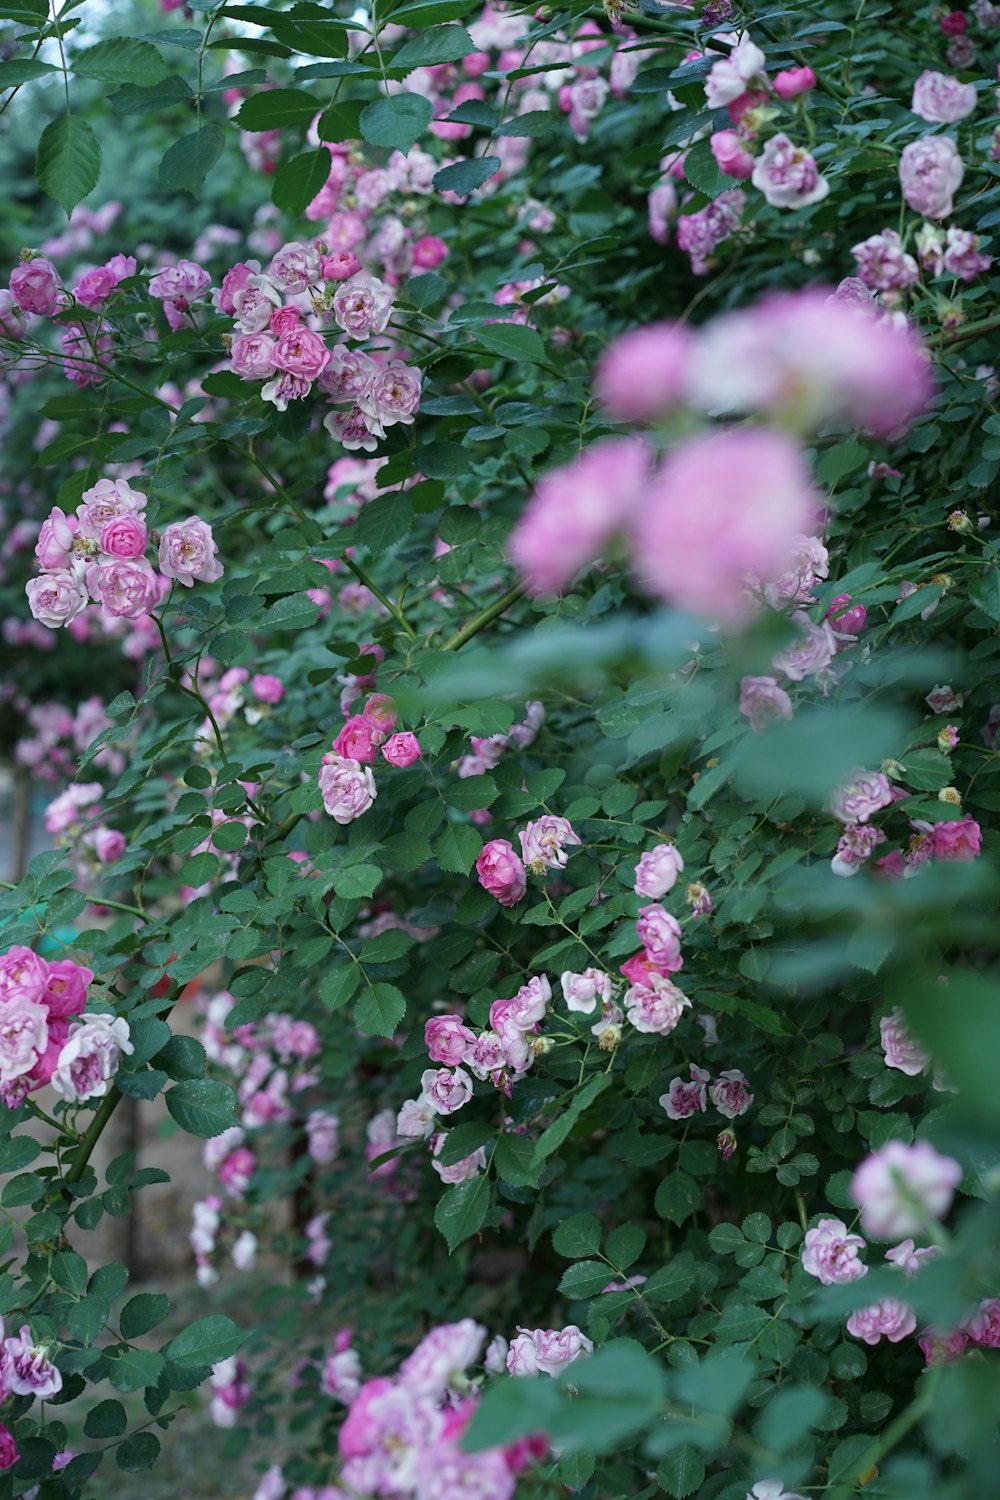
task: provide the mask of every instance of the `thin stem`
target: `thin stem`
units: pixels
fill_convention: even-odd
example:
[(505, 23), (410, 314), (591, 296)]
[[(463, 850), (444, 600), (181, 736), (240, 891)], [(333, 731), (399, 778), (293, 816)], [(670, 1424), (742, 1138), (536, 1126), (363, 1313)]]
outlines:
[(454, 651), (459, 649), (470, 639), (503, 613), (525, 593), (525, 585), (517, 584), (500, 598), (483, 610), (458, 631), (440, 648), (444, 651)]
[(345, 564), (393, 617), (410, 640), (416, 640), (416, 633), (410, 625), (401, 609), (390, 600), (377, 586), (366, 573), (349, 557), (345, 556), (343, 560)]
[(885, 1456), (898, 1445), (910, 1430), (920, 1422), (932, 1406), (943, 1367), (938, 1364), (926, 1372), (922, 1379), (922, 1389), (910, 1404), (891, 1424), (860, 1453), (844, 1480), (828, 1494), (827, 1500), (851, 1500), (855, 1496), (857, 1483), (883, 1460)]
[(81, 1139), (72, 1163), (64, 1180), (68, 1183), (78, 1182), (81, 1178), (99, 1138), (123, 1096), (116, 1087), (112, 1087), (98, 1108), (91, 1123)]

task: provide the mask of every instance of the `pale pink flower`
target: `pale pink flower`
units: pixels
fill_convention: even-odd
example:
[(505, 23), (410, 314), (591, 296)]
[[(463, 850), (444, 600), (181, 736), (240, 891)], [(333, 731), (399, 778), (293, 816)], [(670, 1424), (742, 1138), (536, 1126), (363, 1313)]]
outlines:
[(319, 282), (321, 274), (321, 256), (314, 246), (300, 242), (288, 242), (271, 259), (267, 274), (272, 283), (287, 294), (300, 293)]
[(671, 450), (632, 522), (636, 570), (654, 593), (676, 606), (720, 619), (731, 625), (746, 622), (754, 607), (743, 581), (748, 573), (765, 582), (780, 575), (788, 565), (798, 535), (809, 530), (819, 504), (800, 453), (791, 440), (775, 431), (743, 428), (688, 439)]
[(656, 901), (671, 890), (685, 867), (679, 850), (673, 842), (662, 842), (653, 849), (646, 851), (641, 855), (636, 867), (633, 887), (637, 895)]
[(560, 982), (567, 1007), (570, 1011), (588, 1015), (593, 1013), (599, 1002), (611, 1001), (612, 983), (610, 976), (601, 971), (591, 967), (580, 973), (569, 971), (562, 973)]
[(298, 325), (279, 336), (273, 352), (274, 363), (277, 369), (303, 380), (314, 381), (320, 376), (331, 358), (331, 353), (320, 336), (302, 325)]
[(390, 360), (386, 365), (377, 369), (366, 386), (357, 396), (357, 403), (361, 411), (383, 429), (396, 424), (408, 424), (413, 422), (420, 403), (421, 383), (420, 372), (399, 360)]
[(982, 833), (979, 824), (970, 817), (934, 823), (930, 836), (933, 856), (939, 860), (955, 862), (973, 862), (980, 854)]
[(59, 507), (53, 507), (49, 515), (41, 525), (34, 551), (39, 565), (45, 572), (64, 569), (70, 566), (74, 555), (74, 542), (77, 531), (76, 517), (67, 517)]
[(743, 1115), (752, 1105), (754, 1097), (747, 1079), (738, 1068), (722, 1071), (709, 1090), (709, 1095), (717, 1110), (727, 1119), (734, 1119)]
[(416, 1098), (404, 1101), (396, 1116), (395, 1135), (401, 1139), (430, 1139), (435, 1129), (434, 1105), (422, 1094)]
[(786, 1490), (782, 1481), (778, 1479), (770, 1479), (757, 1482), (746, 1496), (746, 1500), (806, 1500), (801, 1494)]
[(119, 1067), (122, 1054), (130, 1055), (133, 1051), (128, 1022), (123, 1018), (104, 1015), (86, 1015), (72, 1028), (68, 1040), (59, 1053), (57, 1064), (51, 1078), (52, 1087), (71, 1104), (104, 1096)]
[(362, 351), (349, 349), (346, 345), (339, 345), (331, 352), (331, 359), (319, 377), (319, 388), (335, 400), (355, 401), (368, 389), (379, 369), (376, 361)]
[(328, 1165), (337, 1157), (339, 1146), (339, 1117), (325, 1109), (311, 1110), (306, 1119), (305, 1125), (309, 1155), (316, 1164), (321, 1166)]
[(30, 611), (35, 620), (50, 629), (56, 629), (70, 624), (89, 605), (90, 599), (82, 572), (77, 569), (58, 569), (28, 580), (25, 586)]
[(144, 558), (113, 559), (89, 566), (86, 571), (86, 582), (92, 599), (100, 604), (105, 617), (136, 619), (148, 614), (161, 598), (160, 581), (152, 567)]
[(707, 1109), (706, 1088), (711, 1073), (691, 1063), (690, 1068), (690, 1081), (686, 1081), (679, 1077), (672, 1078), (666, 1092), (659, 1097), (659, 1104), (671, 1120), (683, 1120)]
[(568, 857), (565, 846), (581, 846), (581, 841), (566, 818), (551, 815), (546, 815), (531, 822), (518, 834), (524, 863), (536, 874), (541, 874), (545, 868), (560, 869), (565, 868)]
[(861, 1236), (849, 1233), (845, 1224), (836, 1218), (823, 1218), (805, 1233), (801, 1262), (804, 1270), (825, 1285), (853, 1282), (867, 1274), (868, 1267), (858, 1258), (858, 1252), (866, 1247), (866, 1242)]
[(956, 123), (974, 112), (977, 101), (977, 92), (974, 84), (962, 84), (957, 78), (925, 68), (914, 84), (911, 111), (930, 123)]
[(879, 291), (906, 290), (919, 279), (919, 268), (915, 259), (903, 250), (899, 235), (895, 231), (887, 229), (860, 242), (852, 247), (851, 252), (858, 265), (858, 275), (868, 287)]
[(210, 526), (197, 516), (167, 526), (162, 532), (159, 546), (158, 565), (162, 575), (190, 588), (195, 580), (209, 584), (222, 577), (224, 569), (217, 557), (218, 549)]
[(910, 208), (928, 218), (941, 219), (951, 214), (953, 206), (953, 196), (964, 177), (964, 164), (954, 141), (947, 135), (931, 135), (910, 143), (903, 149), (900, 159), (899, 171), (903, 195)]
[(48, 1344), (35, 1345), (29, 1325), (23, 1325), (17, 1337), (9, 1337), (4, 1340), (4, 1361), (8, 1393), (45, 1400), (57, 1394), (62, 1388), (63, 1382), (61, 1373), (48, 1356)]
[(45, 1007), (22, 994), (9, 992), (9, 998), (0, 999), (0, 1083), (7, 1085), (31, 1071), (48, 1046), (48, 1013)]
[(27, 329), (27, 320), (23, 317), (18, 309), (10, 292), (4, 289), (0, 289), (0, 335), (18, 341), (24, 337)]
[(816, 75), (812, 68), (807, 66), (801, 66), (790, 69), (779, 71), (772, 81), (774, 91), (780, 99), (786, 102), (804, 93), (812, 90), (816, 85)]
[(883, 772), (860, 772), (852, 781), (843, 785), (833, 794), (830, 805), (833, 816), (845, 824), (865, 824), (875, 812), (890, 805), (894, 799), (891, 785)]
[(968, 1321), (966, 1325), (971, 1341), (981, 1347), (1000, 1349), (1000, 1299), (993, 1298), (981, 1301), (976, 1311)]
[(381, 755), (389, 764), (399, 768), (409, 767), (422, 757), (422, 751), (417, 736), (410, 732), (399, 732), (391, 736), (380, 748)]
[(134, 489), (124, 480), (101, 479), (92, 487), (84, 492), (76, 513), (80, 537), (99, 544), (104, 528), (109, 521), (126, 514), (139, 515), (145, 510), (147, 499), (145, 494)]
[(668, 973), (675, 972), (683, 967), (681, 948), (682, 930), (678, 921), (659, 902), (640, 908), (636, 924), (637, 934), (654, 969)]
[(102, 531), (100, 541), (101, 552), (107, 557), (117, 559), (140, 558), (145, 552), (148, 540), (148, 531), (145, 521), (137, 515), (127, 514), (108, 520)]
[(29, 260), (16, 266), (10, 275), (10, 292), (17, 306), (24, 312), (48, 317), (53, 316), (66, 306), (69, 299), (64, 289), (58, 272), (50, 260), (43, 256), (34, 256)]
[(715, 62), (705, 79), (705, 95), (708, 108), (713, 110), (725, 107), (749, 91), (754, 83), (763, 80), (766, 60), (763, 51), (747, 37), (733, 47), (728, 57)]
[(885, 833), (871, 824), (863, 825), (849, 822), (838, 842), (836, 851), (831, 863), (831, 873), (842, 878), (850, 878), (857, 874), (861, 867), (879, 845), (887, 840)]
[(390, 289), (377, 278), (365, 273), (360, 273), (339, 284), (333, 300), (333, 313), (339, 327), (352, 338), (363, 339), (384, 331), (391, 315), (393, 299)]
[(822, 201), (829, 194), (829, 183), (820, 173), (811, 154), (803, 148), (795, 146), (786, 134), (779, 133), (768, 140), (753, 170), (751, 182), (763, 193), (769, 205), (781, 208), (802, 208)]
[(318, 782), (325, 809), (339, 824), (346, 825), (367, 812), (376, 800), (377, 791), (371, 770), (354, 759), (329, 753), (323, 757)]
[(431, 1138), (432, 1167), (442, 1181), (447, 1185), (454, 1185), (478, 1176), (486, 1169), (487, 1163), (485, 1149), (481, 1147), (470, 1155), (448, 1164), (443, 1164), (439, 1159), (446, 1137), (446, 1132), (439, 1132)]
[(506, 1362), (508, 1372), (514, 1376), (527, 1376), (544, 1373), (554, 1376), (579, 1359), (593, 1352), (593, 1344), (576, 1325), (569, 1325), (562, 1330), (518, 1329), (518, 1336), (511, 1342)]
[(523, 863), (514, 851), (509, 841), (502, 839), (495, 839), (485, 844), (476, 862), (476, 868), (480, 883), (501, 905), (512, 906), (522, 899), (526, 890), (526, 876)]
[(632, 985), (626, 993), (624, 1001), (628, 1020), (640, 1033), (667, 1035), (675, 1030), (681, 1019), (684, 1009), (690, 1008), (691, 1002), (666, 976), (653, 972), (645, 983)]
[(311, 381), (303, 376), (281, 371), (263, 386), (260, 393), (262, 398), (274, 405), (277, 410), (284, 411), (291, 402), (304, 399), (311, 391)]
[(422, 1095), (439, 1115), (448, 1115), (463, 1107), (473, 1095), (472, 1079), (460, 1066), (453, 1069), (446, 1068), (425, 1070), (421, 1076)]
[(739, 712), (749, 719), (751, 729), (755, 732), (760, 732), (776, 719), (791, 720), (793, 712), (791, 700), (786, 692), (779, 687), (775, 678), (767, 676), (754, 677), (748, 676), (741, 679), (740, 689)]
[(321, 1390), (348, 1406), (361, 1388), (362, 1368), (360, 1358), (356, 1350), (351, 1347), (351, 1333), (347, 1330), (341, 1330), (336, 1337), (334, 1351), (324, 1362), (321, 1378)]
[(653, 421), (683, 400), (687, 364), (694, 341), (689, 331), (677, 323), (659, 322), (635, 329), (618, 337), (605, 351), (598, 364), (594, 379), (595, 394), (614, 419), (632, 422)]
[(896, 1240), (924, 1232), (929, 1221), (944, 1217), (951, 1205), (955, 1188), (962, 1178), (962, 1168), (955, 1160), (941, 1155), (925, 1140), (908, 1145), (898, 1141), (891, 1141), (863, 1161), (854, 1174), (851, 1185), (851, 1195), (860, 1208), (863, 1228), (870, 1237), (883, 1240)]
[(174, 266), (166, 267), (151, 278), (149, 285), (150, 296), (163, 301), (183, 304), (200, 298), (207, 293), (211, 285), (211, 278), (208, 272), (191, 260), (181, 259)]
[(886, 1260), (896, 1265), (908, 1276), (916, 1274), (924, 1264), (935, 1258), (940, 1252), (940, 1246), (934, 1245), (917, 1249), (912, 1238), (908, 1238), (885, 1253)]
[(604, 440), (587, 448), (576, 463), (552, 471), (542, 478), (516, 526), (509, 543), (510, 554), (530, 593), (537, 595), (560, 593), (584, 565), (596, 559), (612, 534), (626, 524), (641, 501), (647, 482), (649, 455), (645, 442), (637, 437)]
[(475, 1035), (456, 1014), (430, 1017), (425, 1024), (424, 1038), (430, 1060), (454, 1068), (463, 1061), (467, 1050), (475, 1041)]
[(455, 1323), (440, 1325), (432, 1329), (400, 1365), (398, 1378), (401, 1385), (416, 1395), (440, 1401), (456, 1377), (462, 1374), (478, 1357), (486, 1340), (487, 1330), (469, 1317)]
[(917, 1324), (916, 1316), (912, 1308), (894, 1298), (887, 1297), (870, 1306), (857, 1310), (848, 1318), (846, 1326), (848, 1332), (873, 1347), (884, 1337), (891, 1343), (898, 1343), (905, 1337), (915, 1332)]
[(230, 361), (233, 371), (245, 379), (268, 380), (277, 370), (276, 357), (276, 340), (267, 332), (238, 334), (233, 340), (230, 350)]
[(797, 611), (791, 617), (792, 622), (799, 627), (799, 637), (772, 658), (772, 666), (793, 681), (798, 682), (822, 672), (830, 663), (837, 652), (837, 643), (832, 628), (826, 620), (817, 625), (805, 612)]
[(898, 1070), (911, 1077), (919, 1075), (929, 1067), (932, 1060), (929, 1054), (908, 1032), (901, 1010), (897, 1007), (880, 1021), (880, 1034), (886, 1067)]
[(972, 281), (979, 275), (989, 270), (992, 263), (991, 257), (979, 252), (980, 235), (952, 226), (947, 229), (945, 249), (942, 260), (943, 271), (964, 281)]

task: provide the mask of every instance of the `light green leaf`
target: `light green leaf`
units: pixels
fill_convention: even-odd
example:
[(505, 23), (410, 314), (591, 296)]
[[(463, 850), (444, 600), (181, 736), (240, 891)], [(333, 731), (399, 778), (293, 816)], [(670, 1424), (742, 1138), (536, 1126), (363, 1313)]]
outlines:
[(362, 110), (360, 118), (361, 135), (369, 144), (396, 150), (406, 155), (433, 119), (433, 106), (430, 100), (420, 95), (403, 92), (374, 101)]

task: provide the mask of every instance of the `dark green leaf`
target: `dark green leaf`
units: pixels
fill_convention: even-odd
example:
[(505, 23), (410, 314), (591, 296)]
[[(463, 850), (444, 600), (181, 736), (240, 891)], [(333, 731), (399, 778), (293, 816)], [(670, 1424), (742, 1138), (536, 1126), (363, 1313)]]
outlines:
[(62, 206), (67, 214), (95, 188), (100, 177), (102, 157), (100, 144), (91, 125), (80, 117), (68, 114), (48, 123), (39, 141), (36, 159), (36, 177), (42, 189)]

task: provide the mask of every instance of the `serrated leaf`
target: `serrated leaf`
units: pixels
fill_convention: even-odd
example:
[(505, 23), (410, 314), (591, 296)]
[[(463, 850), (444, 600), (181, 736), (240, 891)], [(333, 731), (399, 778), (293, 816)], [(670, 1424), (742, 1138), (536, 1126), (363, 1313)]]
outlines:
[(541, 110), (528, 111), (505, 121), (495, 129), (494, 134), (498, 137), (524, 137), (539, 138), (550, 134), (556, 127), (560, 120), (560, 116), (552, 110)]
[(705, 1477), (705, 1465), (701, 1454), (691, 1444), (685, 1444), (666, 1456), (661, 1462), (657, 1470), (657, 1482), (661, 1489), (676, 1500), (684, 1500), (701, 1486)]
[(552, 1233), (552, 1244), (557, 1253), (567, 1259), (576, 1259), (593, 1255), (599, 1248), (602, 1231), (600, 1221), (591, 1213), (578, 1213), (571, 1216), (555, 1227)]
[(73, 57), (70, 67), (78, 76), (92, 78), (108, 83), (128, 83), (141, 87), (154, 85), (166, 77), (170, 70), (153, 43), (126, 37), (115, 37), (100, 42)]
[(127, 1428), (127, 1417), (124, 1406), (116, 1400), (103, 1400), (89, 1410), (84, 1421), (84, 1431), (86, 1436), (93, 1438), (113, 1438), (123, 1435)]
[(122, 1347), (109, 1352), (106, 1357), (109, 1363), (108, 1380), (115, 1389), (122, 1392), (132, 1392), (157, 1384), (164, 1367), (163, 1355), (155, 1351)]
[(463, 1242), (478, 1231), (485, 1220), (491, 1201), (489, 1180), (486, 1175), (481, 1175), (451, 1187), (438, 1202), (435, 1212), (435, 1224), (445, 1238), (450, 1254)]
[(724, 191), (735, 186), (735, 180), (721, 171), (711, 150), (710, 143), (707, 138), (696, 143), (685, 153), (683, 166), (685, 178), (691, 186), (709, 198), (714, 198)]
[(334, 871), (333, 884), (336, 894), (343, 899), (356, 899), (373, 896), (382, 879), (382, 872), (379, 867), (368, 864), (353, 865), (346, 869)]
[(494, 1166), (499, 1178), (514, 1187), (528, 1187), (537, 1185), (539, 1170), (534, 1164), (534, 1142), (530, 1137), (505, 1133), (498, 1138), (494, 1159)]
[(430, 100), (420, 95), (402, 92), (375, 101), (364, 108), (360, 116), (361, 135), (371, 145), (397, 150), (406, 155), (433, 119), (433, 105)]
[(262, 91), (244, 102), (235, 118), (237, 126), (246, 131), (259, 132), (291, 126), (306, 126), (323, 108), (322, 101), (303, 90), (281, 88)]
[(449, 191), (461, 196), (466, 196), (480, 187), (501, 168), (501, 158), (494, 156), (487, 156), (454, 163), (439, 170), (432, 179), (433, 186), (440, 192)]
[(140, 1293), (130, 1299), (121, 1310), (119, 1321), (120, 1330), (123, 1338), (130, 1341), (150, 1331), (161, 1323), (169, 1314), (171, 1307), (170, 1299), (164, 1293)]
[(598, 1261), (580, 1261), (568, 1268), (559, 1284), (559, 1291), (568, 1298), (589, 1298), (598, 1294), (607, 1284), (612, 1274), (606, 1265)]
[(337, 968), (326, 974), (320, 983), (319, 994), (321, 1002), (330, 1010), (338, 1010), (349, 1001), (355, 992), (361, 976), (358, 967), (353, 965)]
[(202, 1139), (211, 1139), (236, 1124), (236, 1098), (231, 1088), (220, 1080), (206, 1079), (194, 1079), (180, 1082), (168, 1089), (164, 1096), (169, 1113), (185, 1131)]
[(409, 495), (401, 491), (395, 491), (379, 497), (365, 505), (358, 516), (353, 528), (352, 545), (355, 537), (357, 542), (379, 555), (393, 547), (406, 537), (413, 524), (413, 505)]
[(539, 363), (545, 360), (545, 351), (542, 339), (535, 329), (517, 324), (498, 323), (477, 329), (476, 342), (494, 353), (509, 359), (531, 363)]
[(177, 74), (169, 74), (155, 84), (141, 87), (130, 83), (123, 83), (107, 100), (115, 114), (123, 116), (147, 114), (193, 98), (192, 90), (184, 78)]
[(301, 214), (323, 188), (329, 176), (331, 159), (330, 154), (325, 148), (301, 153), (282, 163), (276, 172), (272, 188), (272, 202), (280, 209), (295, 216)]
[(355, 1008), (355, 1023), (358, 1031), (364, 1034), (391, 1037), (406, 1013), (406, 1002), (401, 992), (394, 985), (383, 982), (371, 985), (359, 996)]
[(482, 849), (482, 839), (476, 829), (468, 825), (448, 824), (434, 843), (434, 854), (439, 867), (444, 871), (465, 874), (469, 871)]
[(161, 1448), (159, 1439), (152, 1432), (136, 1432), (126, 1439), (118, 1448), (115, 1456), (117, 1466), (123, 1471), (129, 1473), (145, 1472), (152, 1468), (160, 1454)]
[(77, 116), (67, 114), (50, 122), (42, 133), (36, 155), (36, 177), (41, 188), (64, 208), (67, 215), (96, 187), (100, 177), (102, 158), (101, 148), (95, 132), (88, 122)]
[(234, 1355), (249, 1336), (228, 1316), (215, 1314), (198, 1319), (166, 1345), (163, 1352), (171, 1364), (190, 1369), (203, 1369), (207, 1372), (213, 1365)]
[(476, 44), (464, 27), (450, 25), (433, 28), (407, 40), (393, 56), (388, 65), (395, 69), (435, 66), (460, 60), (476, 50)]
[(185, 190), (195, 195), (205, 179), (222, 154), (225, 144), (225, 131), (217, 122), (208, 122), (195, 131), (172, 144), (161, 159), (158, 173), (159, 185), (168, 190)]

